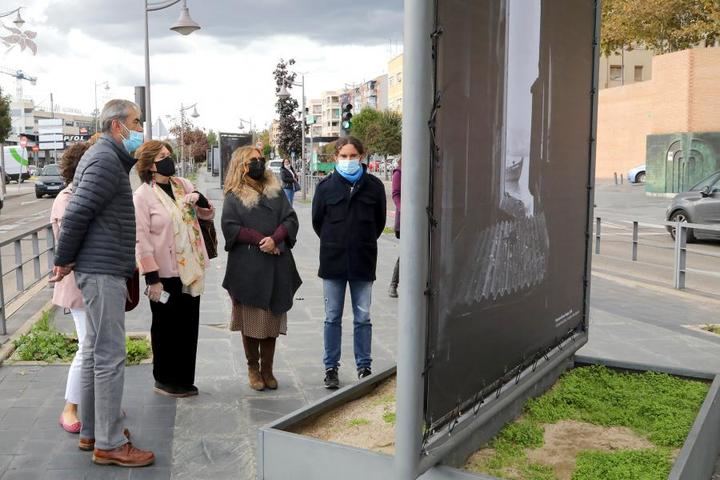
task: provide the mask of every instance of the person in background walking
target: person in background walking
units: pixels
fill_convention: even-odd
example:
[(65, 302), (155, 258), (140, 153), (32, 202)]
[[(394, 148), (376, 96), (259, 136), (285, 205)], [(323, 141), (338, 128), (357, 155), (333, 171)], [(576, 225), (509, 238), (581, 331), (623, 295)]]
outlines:
[(241, 331), (247, 361), (250, 387), (255, 390), (279, 388), (273, 373), (274, 354), (277, 336), (287, 333), (287, 313), (292, 307), (294, 294), (302, 283), (297, 270), (291, 250), (295, 244), (299, 227), (297, 215), (281, 190), (279, 181), (273, 173), (265, 168), (265, 161), (260, 150), (252, 147), (241, 147), (233, 153), (225, 183), (225, 198), (222, 215), (222, 229), (225, 240), (225, 250), (229, 252), (223, 287), (228, 291), (233, 303), (230, 331)]
[(73, 194), (64, 213), (57, 245), (51, 282), (57, 282), (74, 270), (77, 284), (82, 293), (86, 314), (86, 334), (83, 346), (81, 414), (80, 450), (93, 450), (92, 461), (98, 464), (137, 467), (153, 464), (155, 457), (152, 452), (138, 449), (130, 443), (123, 428), (121, 406), (124, 386), (125, 348), (125, 308), (127, 293), (127, 280), (133, 276), (135, 269), (135, 219), (129, 173), (135, 162), (131, 155), (143, 142), (141, 111), (137, 105), (127, 100), (111, 100), (103, 108), (100, 118), (103, 135), (83, 156), (77, 167), (73, 183)]
[[(71, 313), (75, 326), (78, 342), (78, 349), (73, 358), (68, 374), (65, 396), (66, 403), (59, 422), (62, 428), (69, 433), (80, 433), (81, 425), (77, 412), (81, 397), (81, 377), (83, 354), (83, 345), (85, 338), (85, 312), (82, 295), (76, 284), (74, 273), (71, 273), (54, 285), (52, 303)], [(58, 194), (53, 203), (50, 216), (55, 240), (57, 242), (64, 213), (72, 195), (72, 182), (78, 162), (90, 146), (90, 143), (80, 142), (70, 146), (61, 157), (59, 166), (61, 175), (68, 186)]]
[(281, 175), (282, 187), (289, 201), (290, 205), (293, 205), (294, 196), (296, 189), (299, 190), (299, 185), (298, 176), (293, 167), (289, 159), (285, 159), (283, 162), (283, 166), (281, 170)]
[[(400, 226), (401, 204), (401, 168), (402, 158), (398, 157), (397, 165), (392, 174), (392, 197), (395, 207), (395, 212), (394, 229), (396, 238), (400, 240)], [(392, 277), (389, 288), (389, 295), (392, 299), (398, 297), (397, 289), (399, 284), (399, 257), (398, 257), (395, 264)]]
[(367, 167), (361, 163), (365, 151), (361, 142), (353, 137), (343, 137), (336, 141), (335, 150), (336, 167), (334, 172), (320, 182), (313, 199), (312, 208), (312, 222), (314, 230), (320, 238), (320, 262), (319, 275), (323, 280), (323, 292), (325, 305), (324, 346), (325, 387), (331, 389), (339, 388), (338, 368), (341, 355), (341, 324), (346, 288), (349, 284), (354, 320), (354, 352), (358, 378), (364, 378), (371, 374), (371, 351), (372, 329), (370, 314), (372, 286), (375, 279), (377, 256), (377, 240), (384, 230), (386, 219), (386, 201), (384, 185), (377, 177), (367, 173)]
[(143, 183), (134, 193), (137, 230), (136, 258), (145, 277), (152, 316), (151, 332), (153, 356), (154, 391), (158, 394), (175, 397), (185, 397), (199, 394), (194, 384), (199, 323), (200, 297), (204, 289), (205, 270), (209, 262), (198, 219), (213, 220), (215, 211), (209, 201), (186, 179), (175, 176), (175, 165), (171, 150), (166, 143), (150, 139), (136, 151), (138, 175)]

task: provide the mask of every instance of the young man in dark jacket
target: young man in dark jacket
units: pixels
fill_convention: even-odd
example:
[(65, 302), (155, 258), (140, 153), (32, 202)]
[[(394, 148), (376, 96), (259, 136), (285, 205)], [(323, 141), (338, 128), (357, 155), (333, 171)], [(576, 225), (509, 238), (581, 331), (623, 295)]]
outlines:
[(143, 142), (141, 111), (135, 103), (124, 100), (112, 100), (105, 105), (101, 114), (102, 136), (83, 156), (77, 167), (73, 182), (73, 194), (63, 217), (55, 257), (52, 281), (59, 281), (73, 269), (85, 303), (87, 331), (83, 347), (84, 355), (81, 377), (82, 390), (80, 407), (82, 427), (80, 432), (79, 449), (93, 451), (93, 463), (131, 467), (145, 466), (154, 463), (154, 453), (134, 448), (124, 432), (121, 410), (124, 384), (125, 343), (125, 307), (127, 292), (127, 280), (134, 273), (136, 231), (133, 198), (128, 173), (136, 161), (131, 155)]
[(386, 200), (384, 186), (380, 180), (366, 172), (366, 167), (360, 163), (365, 151), (361, 142), (353, 137), (344, 137), (336, 142), (336, 170), (318, 185), (312, 203), (312, 221), (314, 230), (320, 238), (320, 262), (319, 275), (322, 279), (325, 305), (324, 346), (325, 386), (331, 390), (339, 387), (338, 367), (341, 354), (341, 323), (346, 287), (349, 283), (354, 320), (354, 352), (358, 378), (363, 378), (371, 374), (371, 350), (372, 328), (370, 314), (372, 285), (375, 278), (377, 258), (377, 240), (384, 230), (386, 218)]

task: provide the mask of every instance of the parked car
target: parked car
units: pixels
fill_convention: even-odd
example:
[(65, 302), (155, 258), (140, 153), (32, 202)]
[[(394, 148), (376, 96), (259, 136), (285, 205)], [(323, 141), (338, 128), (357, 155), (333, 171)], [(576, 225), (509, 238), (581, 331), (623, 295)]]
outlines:
[(378, 161), (373, 160), (368, 163), (368, 170), (371, 172), (379, 172), (381, 168), (381, 163)]
[[(666, 220), (674, 222), (684, 222), (702, 224), (720, 225), (720, 171), (717, 171), (692, 187), (686, 192), (678, 193), (673, 199), (666, 213)], [(720, 232), (705, 230), (688, 229), (687, 236), (687, 241), (692, 242), (699, 238), (720, 238)], [(668, 230), (673, 239), (675, 238), (675, 227), (667, 226)]]
[(36, 198), (40, 198), (44, 195), (49, 195), (53, 197), (57, 196), (60, 191), (64, 188), (65, 184), (64, 180), (60, 175), (58, 164), (47, 164), (40, 172), (35, 182), (35, 192)]
[(276, 174), (280, 174), (283, 164), (283, 160), (281, 159), (276, 159), (274, 160), (269, 160), (267, 163), (267, 168)]
[(628, 171), (627, 178), (630, 183), (644, 183), (646, 178), (646, 166), (645, 164), (635, 167)]

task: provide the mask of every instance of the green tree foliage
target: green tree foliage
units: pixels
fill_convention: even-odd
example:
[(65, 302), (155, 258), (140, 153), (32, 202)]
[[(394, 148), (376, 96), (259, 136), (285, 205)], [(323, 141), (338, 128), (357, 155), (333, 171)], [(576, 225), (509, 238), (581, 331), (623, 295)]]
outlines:
[(10, 99), (8, 96), (4, 96), (1, 87), (0, 90), (0, 144), (4, 143), (9, 136), (12, 130), (11, 120), (10, 103)]
[(703, 43), (707, 46), (713, 46), (720, 38), (720, 1), (716, 0), (603, 0), (602, 11), (602, 26), (601, 49), (605, 55), (621, 50), (641, 46), (649, 48), (660, 54), (686, 49)]
[(218, 138), (216, 133), (212, 129), (208, 131), (207, 137), (207, 141), (210, 147), (218, 146)]
[[(183, 127), (184, 152), (186, 159), (190, 158), (197, 163), (205, 161), (207, 152), (210, 147), (207, 134), (199, 128), (194, 126), (187, 118)], [(181, 129), (181, 125), (175, 125), (169, 130), (170, 134), (176, 137), (178, 147), (178, 151), (174, 152), (177, 159), (180, 155), (179, 146)]]
[[(298, 101), (291, 96), (287, 98), (282, 98), (278, 97), (276, 104), (276, 111), (279, 116), (279, 125), (278, 148), (282, 157), (290, 157), (291, 152), (295, 152), (298, 157), (301, 153), (301, 141), (302, 135), (301, 126), (301, 122), (297, 119)], [(284, 84), (289, 92), (292, 88), (292, 84), (295, 80), (297, 74), (287, 69), (295, 64), (295, 60), (291, 59), (286, 62), (282, 58), (277, 65), (273, 73), (276, 83), (276, 93), (278, 93)]]
[(352, 120), (351, 134), (361, 140), (366, 149), (366, 153), (370, 155), (377, 153), (377, 146), (379, 142), (381, 134), (381, 112), (370, 108), (364, 108), (361, 112), (354, 116)]
[(361, 140), (365, 146), (368, 154), (377, 154), (385, 156), (392, 155), (398, 155), (401, 151), (401, 130), (402, 118), (399, 113), (392, 111), (386, 111), (380, 112), (369, 108), (365, 108), (357, 115), (353, 119), (351, 134)]

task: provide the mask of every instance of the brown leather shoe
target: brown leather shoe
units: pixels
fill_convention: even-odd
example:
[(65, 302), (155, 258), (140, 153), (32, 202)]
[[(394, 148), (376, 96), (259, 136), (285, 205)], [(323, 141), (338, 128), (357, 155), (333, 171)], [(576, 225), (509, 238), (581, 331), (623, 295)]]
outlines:
[(104, 465), (116, 465), (124, 467), (142, 467), (150, 465), (154, 463), (155, 457), (154, 452), (137, 449), (129, 442), (120, 447), (112, 450), (108, 450), (94, 449), (92, 460), (95, 464)]
[[(88, 439), (80, 437), (79, 439), (78, 448), (84, 451), (90, 451), (94, 450), (95, 440), (94, 438)], [(126, 427), (123, 432), (126, 438), (130, 441), (130, 432)]]

